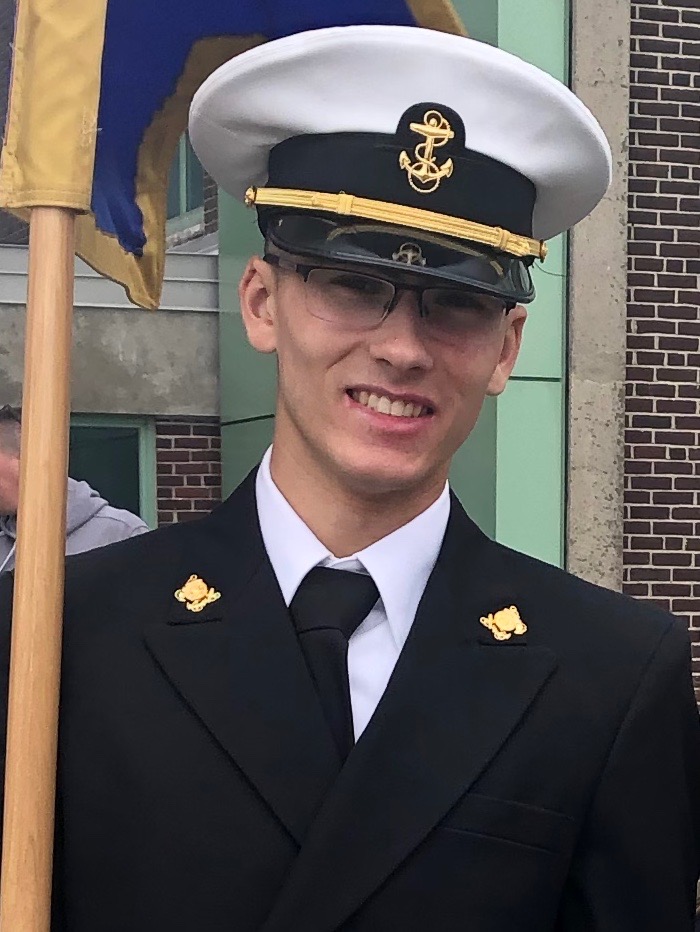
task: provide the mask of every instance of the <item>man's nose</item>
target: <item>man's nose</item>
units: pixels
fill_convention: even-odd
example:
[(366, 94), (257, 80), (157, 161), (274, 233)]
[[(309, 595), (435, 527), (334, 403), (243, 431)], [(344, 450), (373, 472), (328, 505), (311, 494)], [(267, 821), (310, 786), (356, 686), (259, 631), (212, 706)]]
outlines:
[(399, 292), (394, 307), (379, 327), (371, 333), (370, 350), (373, 358), (404, 370), (415, 369), (430, 370), (434, 364), (428, 343), (425, 322), (421, 319), (419, 299), (415, 292), (405, 290)]

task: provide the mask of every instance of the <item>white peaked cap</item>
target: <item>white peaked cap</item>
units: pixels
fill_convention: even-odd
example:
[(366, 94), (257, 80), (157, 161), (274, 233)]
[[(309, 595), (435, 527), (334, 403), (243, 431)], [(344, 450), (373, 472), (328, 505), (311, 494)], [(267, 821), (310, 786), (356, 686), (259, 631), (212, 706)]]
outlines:
[(592, 211), (604, 195), (610, 182), (612, 161), (609, 144), (596, 118), (566, 86), (540, 69), (508, 53), (475, 40), (419, 28), (391, 26), (348, 26), (308, 32), (273, 41), (241, 54), (214, 72), (195, 94), (190, 113), (189, 131), (193, 147), (206, 170), (224, 190), (242, 201), (249, 186), (265, 186), (271, 149), (293, 136), (347, 133), (395, 134), (402, 114), (420, 102), (436, 102), (456, 112), (464, 123), (465, 147), (514, 170), (535, 185), (531, 236), (542, 241), (568, 229)]

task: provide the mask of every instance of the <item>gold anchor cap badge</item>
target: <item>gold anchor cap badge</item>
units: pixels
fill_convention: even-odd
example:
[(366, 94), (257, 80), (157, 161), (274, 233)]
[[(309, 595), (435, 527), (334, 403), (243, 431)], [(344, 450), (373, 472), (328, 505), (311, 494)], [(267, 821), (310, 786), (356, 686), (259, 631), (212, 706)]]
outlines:
[(410, 266), (413, 265), (426, 266), (427, 261), (423, 255), (421, 247), (414, 243), (406, 242), (397, 251), (392, 254), (392, 260), (399, 262), (404, 263)]
[(415, 147), (414, 154), (416, 161), (412, 163), (411, 158), (405, 150), (400, 153), (399, 164), (407, 173), (409, 183), (416, 192), (426, 194), (434, 192), (439, 186), (443, 178), (447, 178), (452, 175), (454, 168), (452, 159), (448, 158), (442, 165), (438, 165), (434, 150), (445, 145), (454, 138), (455, 134), (446, 118), (438, 110), (430, 110), (425, 113), (422, 123), (413, 122), (409, 124), (410, 130), (424, 137), (424, 141)]
[(194, 612), (200, 612), (208, 605), (220, 599), (221, 594), (211, 587), (201, 578), (193, 574), (189, 578), (183, 587), (178, 589), (174, 593), (176, 599), (180, 602), (185, 603), (187, 610)]
[(526, 625), (521, 618), (518, 609), (514, 606), (510, 606), (499, 611), (480, 618), (481, 624), (488, 628), (491, 632), (496, 640), (501, 641), (510, 640), (513, 635), (518, 636), (524, 635), (528, 629)]

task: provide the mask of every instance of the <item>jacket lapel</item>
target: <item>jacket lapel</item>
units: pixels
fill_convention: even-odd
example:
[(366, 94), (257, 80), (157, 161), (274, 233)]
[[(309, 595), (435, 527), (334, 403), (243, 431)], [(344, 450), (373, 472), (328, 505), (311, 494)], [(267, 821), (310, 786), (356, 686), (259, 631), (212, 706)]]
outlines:
[(519, 602), (510, 586), (500, 550), (474, 527), (455, 499), (441, 555), (428, 584), (411, 633), (377, 711), (329, 793), (263, 932), (282, 932), (292, 928), (312, 932), (330, 932), (340, 926), (402, 862), (468, 789), (503, 745), (555, 668), (555, 656), (546, 648), (527, 646), (525, 635), (498, 642), (479, 618)]
[(182, 586), (193, 573), (221, 594), (199, 611), (192, 611), (187, 602), (179, 602), (171, 592), (167, 621), (149, 625), (145, 633), (146, 644), (162, 671), (185, 702), (250, 781), (299, 844), (340, 768), (336, 752), (260, 535), (255, 504), (254, 483), (252, 476), (210, 517), (188, 528), (178, 583)]

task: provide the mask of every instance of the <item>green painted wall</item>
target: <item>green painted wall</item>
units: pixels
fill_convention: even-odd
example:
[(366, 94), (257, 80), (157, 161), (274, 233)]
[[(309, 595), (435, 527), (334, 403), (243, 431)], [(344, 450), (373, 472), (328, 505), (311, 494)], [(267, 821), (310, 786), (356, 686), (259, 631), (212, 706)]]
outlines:
[(240, 315), (237, 294), (237, 285), (248, 257), (261, 252), (262, 238), (257, 228), (254, 214), (220, 190), (219, 195), (220, 238), (220, 329), (219, 333), (222, 437), (222, 483), (224, 495), (230, 493), (253, 467), (271, 441), (275, 400), (276, 371), (273, 357), (261, 356), (250, 347), (245, 336)]
[[(474, 432), (455, 458), (450, 482), (467, 509), (484, 530), (509, 545), (556, 564), (563, 565), (564, 517), (564, 465), (566, 245), (563, 239), (550, 245), (550, 254), (544, 267), (536, 270), (537, 300), (531, 307), (522, 353), (513, 379), (502, 399), (488, 399)], [(253, 214), (221, 192), (220, 199), (221, 406), (224, 492), (232, 490), (255, 464), (272, 438), (275, 385), (275, 359), (258, 356), (247, 344), (241, 327), (236, 288), (247, 257), (260, 250), (261, 242)], [(503, 48), (530, 61), (563, 80), (568, 80), (568, 35), (569, 13), (567, 0), (453, 0), (471, 36)]]
[[(568, 255), (566, 239), (561, 237), (550, 244), (550, 252), (544, 265), (536, 270), (537, 300), (531, 305), (522, 353), (512, 382), (498, 405), (497, 484), (497, 539), (557, 565), (564, 565), (565, 517), (565, 359)], [(570, 16), (568, 0), (499, 0), (499, 46), (542, 68), (567, 84), (569, 80), (569, 32)]]
[[(558, 565), (564, 564), (565, 478), (565, 368), (567, 272), (567, 245), (564, 236), (552, 242), (546, 264), (535, 269), (536, 301), (530, 306), (521, 355), (513, 377), (504, 395), (495, 404), (495, 427), (467, 441), (466, 448), (475, 440), (483, 446), (478, 455), (483, 464), (490, 456), (496, 480), (493, 507), (495, 537), (508, 545)], [(494, 44), (538, 66), (565, 82), (569, 80), (569, 6), (567, 0), (455, 0), (455, 5), (472, 37)]]
[(499, 7), (498, 0), (453, 0), (454, 6), (466, 26), (469, 36), (492, 45), (498, 45), (499, 29)]

